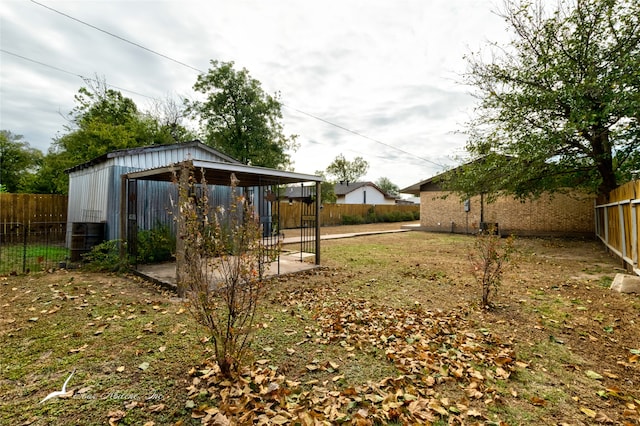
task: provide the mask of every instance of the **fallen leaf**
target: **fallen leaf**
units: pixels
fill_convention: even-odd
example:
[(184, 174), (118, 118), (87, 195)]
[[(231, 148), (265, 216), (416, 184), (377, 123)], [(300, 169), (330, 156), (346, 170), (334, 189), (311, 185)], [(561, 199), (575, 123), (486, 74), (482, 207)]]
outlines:
[(270, 424), (282, 425), (285, 424), (290, 423), (290, 420), (280, 414), (279, 414), (274, 417), (270, 419)]
[(225, 417), (222, 413), (218, 413), (213, 417), (211, 425), (214, 426), (229, 426), (230, 422), (226, 416)]
[(478, 410), (474, 409), (471, 409), (467, 411), (467, 416), (474, 417), (482, 417), (482, 415)]
[(592, 379), (598, 380), (602, 380), (603, 378), (603, 376), (596, 372), (591, 370), (588, 370), (584, 372), (586, 376)]
[(598, 412), (595, 417), (594, 419), (596, 422), (603, 423), (613, 423), (613, 420), (609, 418), (606, 414), (599, 412)]
[(585, 407), (581, 407), (580, 410), (583, 413), (589, 417), (593, 419), (595, 419), (597, 413), (595, 411)]
[(534, 396), (530, 398), (530, 400), (533, 405), (538, 406), (544, 406), (546, 405), (546, 401), (544, 399)]
[(136, 401), (131, 401), (127, 403), (123, 406), (128, 410), (130, 410), (138, 406), (138, 402)]
[(111, 426), (115, 426), (126, 414), (124, 411), (120, 410), (113, 410), (115, 411), (110, 411), (107, 413), (109, 425)]
[(122, 372), (126, 369), (125, 368), (124, 366), (120, 366), (116, 368), (116, 371), (118, 372)]
[(140, 369), (144, 371), (148, 369), (150, 365), (149, 362), (143, 362), (137, 367)]
[(69, 350), (69, 353), (74, 353), (83, 352), (88, 346), (88, 344), (84, 344), (84, 345), (78, 348), (72, 349)]

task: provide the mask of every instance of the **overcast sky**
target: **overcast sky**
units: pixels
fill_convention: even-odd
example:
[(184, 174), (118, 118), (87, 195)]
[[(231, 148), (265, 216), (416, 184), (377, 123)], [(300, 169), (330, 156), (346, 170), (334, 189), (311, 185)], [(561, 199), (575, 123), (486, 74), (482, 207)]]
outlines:
[[(56, 134), (64, 134), (65, 117), (74, 107), (74, 96), (84, 83), (80, 77), (103, 77), (145, 111), (155, 99), (192, 97), (198, 70), (208, 70), (210, 60), (234, 61), (237, 69), (246, 68), (268, 93), (281, 92), (285, 134), (299, 134), (300, 148), (293, 155), (295, 171), (310, 174), (323, 169), (341, 152), (348, 160), (360, 155), (371, 164), (365, 180), (374, 181), (383, 176), (404, 188), (441, 172), (443, 167), (457, 164), (456, 158), (464, 154), (465, 137), (458, 133), (472, 114), (475, 102), (470, 88), (460, 84), (467, 65), (462, 56), (493, 41), (504, 43), (508, 37), (503, 20), (493, 13), (501, 4), (491, 0), (344, 0), (102, 1), (1, 0), (0, 5), (0, 128), (22, 135), (32, 146), (46, 152)], [(167, 59), (69, 18), (71, 17), (176, 60)]]

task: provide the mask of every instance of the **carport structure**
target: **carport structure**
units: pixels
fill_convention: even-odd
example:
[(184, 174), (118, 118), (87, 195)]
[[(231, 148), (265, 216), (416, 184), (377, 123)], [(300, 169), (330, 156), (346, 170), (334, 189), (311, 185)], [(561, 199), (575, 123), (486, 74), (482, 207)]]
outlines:
[[(254, 208), (259, 217), (265, 245), (276, 245), (281, 238), (279, 193), (283, 191), (283, 186), (299, 184), (302, 189), (304, 200), (299, 223), (300, 235), (300, 263), (301, 269), (308, 269), (309, 262), (303, 262), (303, 255), (313, 255), (315, 265), (320, 265), (320, 186), (323, 179), (318, 176), (240, 164), (192, 159), (162, 167), (126, 173), (121, 176), (120, 235), (125, 236), (126, 245), (122, 245), (122, 256), (135, 256), (137, 252), (138, 215), (147, 212), (138, 212), (140, 197), (145, 197), (145, 193), (139, 193), (137, 183), (141, 181), (178, 182), (181, 174), (193, 171), (196, 182), (207, 181), (207, 186), (222, 187), (229, 187), (232, 174), (238, 180), (237, 187), (242, 189), (253, 202)], [(270, 274), (279, 275), (284, 272), (293, 272), (296, 268), (281, 269), (281, 257), (279, 254), (275, 262), (260, 267)], [(166, 209), (176, 209), (171, 204), (171, 194), (177, 194), (177, 183), (172, 189), (166, 191)], [(181, 256), (176, 256), (175, 273), (175, 285), (180, 285)], [(147, 274), (136, 265), (136, 269), (144, 275), (166, 284), (154, 277), (153, 273)], [(211, 205), (219, 202), (220, 197), (209, 197)], [(180, 215), (173, 213), (177, 221), (181, 220)], [(145, 267), (144, 270), (152, 271), (153, 267)]]

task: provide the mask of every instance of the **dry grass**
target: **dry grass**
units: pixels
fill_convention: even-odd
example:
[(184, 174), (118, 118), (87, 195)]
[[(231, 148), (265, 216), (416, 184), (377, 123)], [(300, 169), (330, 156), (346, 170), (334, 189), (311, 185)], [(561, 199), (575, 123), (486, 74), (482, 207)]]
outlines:
[[(504, 421), (510, 424), (590, 424), (598, 420), (638, 424), (640, 369), (636, 352), (640, 349), (639, 296), (613, 294), (605, 287), (619, 270), (617, 264), (596, 241), (549, 239), (517, 239), (520, 256), (506, 275), (496, 299), (497, 309), (488, 312), (477, 307), (481, 295), (468, 270), (467, 254), (471, 236), (409, 232), (323, 242), (323, 268), (303, 275), (283, 277), (272, 282), (260, 312), (254, 351), (255, 365), (269, 366), (306, 389), (323, 382), (338, 391), (404, 373), (388, 356), (390, 333), (381, 322), (378, 333), (359, 329), (364, 341), (331, 337), (346, 333), (335, 327), (361, 327), (374, 320), (375, 311), (394, 317), (418, 308), (450, 324), (452, 335), (472, 335), (484, 342), (500, 342), (512, 349), (518, 363), (508, 380), (484, 380), (483, 392), (491, 401), (469, 399), (465, 384), (446, 381), (434, 388), (438, 398), (469, 405), (483, 414), (473, 420), (486, 423)], [(188, 371), (199, 366), (210, 356), (201, 333), (178, 300), (150, 285), (128, 277), (62, 271), (51, 274), (1, 278), (0, 289), (2, 308), (0, 328), (0, 424), (105, 424), (109, 418), (119, 419), (119, 424), (200, 424), (200, 419), (191, 418), (199, 404), (216, 404), (209, 396), (194, 394), (187, 389), (194, 382)], [(74, 392), (69, 398), (38, 403), (48, 393), (59, 389), (73, 368), (77, 370), (67, 388)]]

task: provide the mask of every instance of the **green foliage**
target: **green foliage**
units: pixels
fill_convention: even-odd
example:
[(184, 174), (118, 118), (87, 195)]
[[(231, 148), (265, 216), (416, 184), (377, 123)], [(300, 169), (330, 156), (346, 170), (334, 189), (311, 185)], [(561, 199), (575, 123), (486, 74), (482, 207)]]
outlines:
[(419, 220), (419, 211), (414, 212), (410, 211), (404, 212), (400, 211), (396, 211), (385, 213), (377, 213), (372, 206), (364, 217), (360, 215), (342, 215), (342, 225), (354, 225), (370, 223), (390, 222), (388, 223), (396, 222)]
[(177, 122), (160, 122), (159, 119), (148, 114), (141, 113), (133, 100), (122, 95), (119, 91), (108, 88), (107, 82), (96, 80), (85, 80), (88, 87), (81, 87), (75, 97), (76, 105), (69, 117), (71, 125), (66, 128), (67, 132), (55, 139), (36, 176), (30, 184), (31, 192), (46, 193), (68, 193), (68, 177), (65, 170), (113, 151), (121, 149), (176, 142), (175, 137), (187, 137), (189, 132), (183, 132)]
[(0, 183), (2, 186), (1, 192), (7, 192), (11, 193), (22, 192), (26, 192), (32, 177), (41, 163), (43, 155), (39, 150), (30, 147), (29, 143), (23, 140), (23, 136), (14, 134), (7, 130), (0, 130)]
[(176, 239), (170, 227), (166, 225), (159, 224), (151, 230), (142, 230), (138, 231), (137, 261), (140, 263), (149, 263), (167, 261), (173, 258), (176, 247)]
[(182, 247), (178, 249), (177, 256), (179, 265), (178, 290), (187, 297), (189, 309), (196, 321), (208, 329), (214, 348), (214, 355), (222, 374), (228, 377), (237, 372), (246, 360), (252, 337), (254, 318), (258, 304), (263, 292), (262, 278), (264, 265), (270, 263), (278, 255), (279, 247), (267, 247), (263, 244), (262, 228), (250, 202), (238, 186), (238, 180), (231, 174), (231, 195), (228, 208), (210, 205), (206, 181), (196, 182), (193, 171), (185, 166), (181, 170), (178, 178), (179, 208), (179, 237)]
[(346, 215), (342, 215), (342, 224), (345, 225), (357, 225), (366, 223), (365, 218), (359, 215), (348, 215), (344, 214)]
[(237, 159), (245, 164), (281, 169), (285, 169), (290, 166), (290, 155), (286, 152), (298, 148), (294, 136), (285, 136), (283, 132), (281, 106), (278, 95), (271, 96), (264, 92), (259, 81), (251, 77), (246, 69), (235, 71), (233, 62), (222, 62), (211, 60), (211, 67), (206, 74), (199, 75), (193, 89), (206, 96), (204, 101), (185, 101), (190, 112), (199, 120), (203, 128), (205, 143)]
[(465, 82), (477, 89), (476, 94), (480, 101), (477, 117), (469, 124), (467, 149), (477, 161), (469, 163), (449, 183), (449, 188), (468, 195), (481, 193), (502, 192), (524, 198), (567, 187), (578, 188), (605, 195), (619, 184), (630, 179), (633, 170), (640, 168), (640, 119), (640, 2), (629, 0), (610, 0), (560, 1), (556, 9), (550, 11), (544, 10), (544, 2), (525, 2), (509, 0), (500, 14), (516, 35), (509, 47), (496, 47), (491, 53), (491, 62), (485, 62), (486, 54), (473, 54), (468, 57), (469, 67)]
[(120, 257), (120, 248), (121, 240), (110, 240), (101, 243), (95, 246), (87, 253), (82, 256), (83, 260), (85, 263), (84, 268), (91, 271), (116, 272), (126, 271), (129, 266), (127, 260)]
[(471, 271), (476, 281), (481, 287), (481, 299), (483, 307), (488, 308), (492, 305), (490, 299), (496, 293), (501, 283), (503, 273), (514, 252), (514, 237), (511, 236), (505, 239), (501, 238), (493, 227), (489, 227), (485, 232), (481, 232), (477, 235), (468, 255), (471, 266)]
[(321, 184), (321, 202), (329, 204), (330, 203), (335, 203), (337, 199), (334, 189), (335, 189), (335, 184), (331, 182), (327, 181), (324, 171), (315, 171), (315, 175), (323, 177), (323, 181)]
[(375, 183), (376, 187), (377, 186), (387, 194), (396, 196), (399, 195), (400, 188), (389, 179), (386, 177), (380, 177)]
[(367, 173), (369, 167), (369, 163), (361, 157), (357, 157), (350, 161), (345, 158), (343, 154), (339, 154), (327, 168), (326, 171), (328, 175), (334, 177), (335, 181), (356, 182)]

